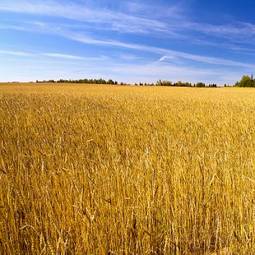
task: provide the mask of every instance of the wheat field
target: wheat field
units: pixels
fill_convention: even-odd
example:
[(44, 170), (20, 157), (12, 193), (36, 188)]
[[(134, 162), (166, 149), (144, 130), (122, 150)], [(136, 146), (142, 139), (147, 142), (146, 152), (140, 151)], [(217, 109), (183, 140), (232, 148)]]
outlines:
[(164, 254), (255, 254), (255, 89), (225, 88), (213, 89), (148, 87), (69, 85), (1, 84), (0, 89), (0, 254), (105, 254), (109, 255)]

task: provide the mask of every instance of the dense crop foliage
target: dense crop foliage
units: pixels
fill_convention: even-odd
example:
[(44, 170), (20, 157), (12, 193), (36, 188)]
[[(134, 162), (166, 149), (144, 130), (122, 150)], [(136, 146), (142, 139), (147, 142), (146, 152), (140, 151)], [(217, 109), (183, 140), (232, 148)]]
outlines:
[(192, 88), (136, 87), (23, 85), (0, 85), (0, 254), (255, 254), (255, 91), (251, 89), (198, 89)]

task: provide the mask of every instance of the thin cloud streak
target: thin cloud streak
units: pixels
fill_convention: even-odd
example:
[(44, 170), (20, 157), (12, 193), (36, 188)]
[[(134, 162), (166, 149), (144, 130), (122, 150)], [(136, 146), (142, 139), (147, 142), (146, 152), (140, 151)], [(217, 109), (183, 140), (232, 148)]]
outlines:
[(145, 51), (149, 52), (163, 55), (160, 59), (162, 62), (162, 57), (164, 61), (168, 59), (179, 58), (190, 60), (197, 62), (215, 65), (233, 66), (238, 67), (251, 68), (255, 68), (255, 64), (248, 64), (236, 61), (224, 59), (222, 58), (210, 57), (192, 54), (184, 52), (167, 49), (156, 47), (143, 45), (139, 44), (135, 44), (118, 41), (110, 40), (101, 40), (92, 38), (88, 36), (70, 33), (64, 33), (63, 36), (69, 39), (77, 41), (86, 44), (102, 45), (107, 46), (125, 48), (134, 50)]
[(29, 57), (33, 56), (33, 54), (28, 52), (20, 51), (16, 51), (4, 50), (0, 50), (0, 55), (7, 55), (19, 57)]
[(83, 60), (86, 58), (82, 57), (73, 55), (66, 54), (56, 53), (43, 53), (42, 55), (47, 57), (56, 58), (66, 59), (75, 60)]
[[(33, 28), (28, 28), (28, 31), (38, 32), (60, 36), (73, 41), (79, 42), (84, 44), (102, 46), (111, 47), (115, 47), (134, 50), (156, 54), (160, 55), (159, 61), (166, 61), (180, 58), (178, 59), (190, 60), (196, 62), (208, 64), (213, 65), (218, 65), (238, 67), (253, 69), (255, 69), (255, 64), (244, 63), (237, 61), (220, 58), (193, 54), (180, 51), (151, 46), (139, 44), (125, 42), (114, 40), (106, 40), (94, 38), (90, 36), (79, 33), (61, 29), (61, 27), (53, 28), (45, 23), (44, 22), (43, 26), (36, 26)], [(80, 58), (80, 56), (63, 55), (55, 53), (56, 54), (51, 54), (47, 57), (72, 58)], [(24, 27), (20, 28), (24, 30)], [(13, 29), (17, 29), (16, 27)]]
[(54, 1), (44, 1), (43, 3), (39, 2), (29, 1), (10, 2), (10, 1), (3, 0), (0, 4), (0, 11), (5, 12), (23, 13), (27, 14), (60, 17), (83, 22), (90, 23), (104, 24), (108, 24), (109, 29), (116, 31), (131, 33), (148, 33), (152, 31), (167, 32), (167, 24), (157, 20), (137, 16), (129, 15), (124, 13), (118, 12), (113, 12), (107, 9), (101, 10), (97, 10), (90, 8), (84, 4), (68, 4), (62, 3), (60, 4)]
[(52, 59), (72, 60), (77, 60), (98, 61), (106, 60), (108, 58), (104, 56), (96, 57), (89, 57), (73, 55), (69, 54), (52, 52), (40, 53), (35, 53), (22, 51), (4, 50), (0, 50), (0, 55), (6, 55), (24, 58), (24, 57), (27, 58), (36, 57), (36, 58), (40, 57), (44, 57)]
[[(176, 37), (183, 37), (183, 31), (197, 32), (211, 36), (222, 38), (225, 40), (239, 42), (243, 40), (243, 35), (247, 40), (247, 36), (255, 40), (255, 24), (237, 21), (229, 24), (222, 24), (216, 25), (204, 23), (193, 22), (190, 18), (185, 16), (183, 12), (176, 6), (167, 9), (167, 18), (163, 20), (153, 19), (151, 17), (155, 13), (155, 8), (157, 8), (157, 13), (162, 13), (161, 17), (166, 11), (163, 7), (153, 7), (135, 3), (131, 3), (127, 6), (131, 6), (132, 13), (136, 13), (136, 15), (126, 14), (122, 12), (114, 12), (108, 9), (94, 9), (84, 3), (82, 4), (70, 4), (62, 3), (60, 4), (56, 1), (45, 1), (43, 2), (27, 0), (13, 1), (2, 0), (0, 4), (0, 11), (5, 12), (21, 13), (25, 14), (51, 16), (69, 19), (87, 23), (92, 27), (96, 24), (101, 25), (97, 28), (104, 30), (107, 26), (107, 29), (124, 33), (151, 33), (149, 34), (158, 33), (167, 38), (170, 35)], [(133, 12), (135, 7), (138, 12)]]

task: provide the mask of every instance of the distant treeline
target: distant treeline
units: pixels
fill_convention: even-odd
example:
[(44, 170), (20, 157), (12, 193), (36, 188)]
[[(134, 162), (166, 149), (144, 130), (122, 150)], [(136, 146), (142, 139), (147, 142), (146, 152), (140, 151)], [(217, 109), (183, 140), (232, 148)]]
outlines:
[(118, 85), (118, 82), (116, 81), (110, 80), (112, 79), (107, 80), (101, 79), (86, 79), (70, 80), (61, 79), (59, 80), (48, 80), (38, 81), (37, 79), (36, 83), (69, 83), (86, 84), (103, 84)]
[(206, 84), (202, 82), (195, 83), (191, 84), (193, 83), (178, 81), (179, 82), (163, 81), (159, 80), (158, 82), (157, 80), (156, 86), (164, 86), (181, 87), (217, 87), (217, 84)]
[(255, 87), (255, 78), (254, 80), (253, 75), (249, 76), (248, 75), (244, 75), (240, 81), (235, 84), (236, 87)]
[[(126, 83), (120, 82), (115, 81), (111, 79), (107, 80), (101, 79), (88, 79), (70, 80), (61, 79), (59, 80), (48, 80), (38, 81), (37, 79), (36, 83), (65, 83), (84, 84), (99, 84), (118, 85), (127, 85)], [(206, 84), (202, 82), (199, 82), (194, 84), (187, 82), (177, 81), (179, 82), (164, 81), (160, 80), (155, 83), (136, 83), (133, 85), (138, 86), (160, 86), (179, 87), (217, 87), (217, 84)]]

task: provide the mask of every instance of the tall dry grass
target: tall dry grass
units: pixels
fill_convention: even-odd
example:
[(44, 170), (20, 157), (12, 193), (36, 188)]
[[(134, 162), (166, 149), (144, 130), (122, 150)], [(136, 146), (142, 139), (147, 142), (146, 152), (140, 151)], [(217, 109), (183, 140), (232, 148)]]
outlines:
[(255, 90), (247, 89), (140, 88), (96, 86), (0, 85), (0, 254), (166, 254), (255, 254)]

